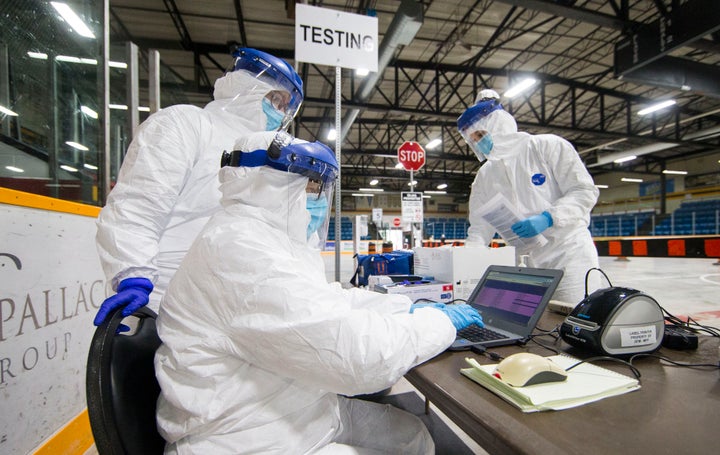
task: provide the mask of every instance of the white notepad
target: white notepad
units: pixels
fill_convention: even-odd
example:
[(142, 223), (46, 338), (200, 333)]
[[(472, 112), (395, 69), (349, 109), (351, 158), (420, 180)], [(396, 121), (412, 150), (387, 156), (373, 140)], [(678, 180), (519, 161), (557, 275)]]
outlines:
[[(465, 358), (471, 368), (460, 369), (461, 373), (525, 412), (533, 412), (549, 410), (562, 410), (601, 400), (605, 398), (624, 394), (639, 389), (640, 385), (637, 379), (588, 363), (580, 364), (568, 372), (567, 381), (546, 383), (523, 387), (514, 387), (507, 384), (492, 375), (496, 368), (496, 364), (481, 365), (475, 359)], [(548, 358), (564, 369), (582, 361), (566, 355), (555, 355)]]

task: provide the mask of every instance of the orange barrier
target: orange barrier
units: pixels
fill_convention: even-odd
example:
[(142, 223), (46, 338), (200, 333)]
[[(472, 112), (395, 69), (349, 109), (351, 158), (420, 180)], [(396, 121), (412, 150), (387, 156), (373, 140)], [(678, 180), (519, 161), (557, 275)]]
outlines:
[(599, 256), (609, 256), (626, 257), (630, 256), (643, 257), (684, 257), (707, 258), (720, 258), (720, 235), (713, 236), (688, 236), (666, 237), (636, 237), (605, 239), (595, 239), (595, 243)]

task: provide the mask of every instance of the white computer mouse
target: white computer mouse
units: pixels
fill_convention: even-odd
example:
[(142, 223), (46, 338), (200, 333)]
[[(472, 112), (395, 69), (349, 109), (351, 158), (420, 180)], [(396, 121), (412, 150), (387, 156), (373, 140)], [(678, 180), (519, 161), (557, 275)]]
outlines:
[(493, 375), (504, 382), (515, 387), (520, 387), (551, 382), (557, 382), (567, 380), (567, 372), (551, 360), (536, 354), (526, 353), (518, 353), (509, 356), (501, 361), (497, 366)]

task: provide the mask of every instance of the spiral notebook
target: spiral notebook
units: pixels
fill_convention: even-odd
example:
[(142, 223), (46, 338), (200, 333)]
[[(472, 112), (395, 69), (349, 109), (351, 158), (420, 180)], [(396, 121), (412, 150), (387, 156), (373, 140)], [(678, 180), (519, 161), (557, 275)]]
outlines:
[[(606, 369), (590, 363), (583, 363), (570, 370), (566, 381), (538, 384), (522, 387), (513, 387), (493, 376), (497, 364), (480, 365), (474, 358), (465, 358), (470, 367), (459, 370), (462, 374), (479, 384), (526, 413), (549, 410), (559, 410), (568, 409), (614, 396), (620, 395), (640, 389), (640, 385), (637, 379)], [(548, 357), (562, 368), (566, 369), (582, 360), (562, 354)]]

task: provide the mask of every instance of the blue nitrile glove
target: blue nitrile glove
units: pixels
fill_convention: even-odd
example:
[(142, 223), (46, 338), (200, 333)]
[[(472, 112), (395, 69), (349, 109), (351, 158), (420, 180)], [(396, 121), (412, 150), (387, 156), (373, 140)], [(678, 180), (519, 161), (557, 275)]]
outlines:
[(409, 313), (413, 313), (416, 309), (422, 308), (429, 307), (440, 309), (444, 309), (446, 305), (444, 303), (436, 302), (433, 302), (429, 303), (418, 303), (412, 304), (410, 308)]
[(146, 305), (149, 301), (149, 295), (153, 289), (153, 285), (151, 281), (145, 278), (137, 277), (135, 278), (127, 278), (121, 281), (117, 287), (117, 293), (104, 301), (99, 310), (94, 320), (94, 325), (97, 326), (101, 324), (113, 310), (119, 307), (125, 307), (121, 314), (125, 317), (131, 315), (138, 309)]
[(512, 225), (511, 228), (513, 232), (522, 238), (527, 238), (535, 236), (541, 233), (553, 225), (553, 220), (550, 214), (546, 211), (539, 215), (534, 215)]
[(467, 304), (453, 304), (451, 305), (447, 305), (441, 309), (450, 319), (457, 330), (460, 330), (470, 325), (475, 324), (483, 328), (484, 324), (481, 315), (471, 306)]

